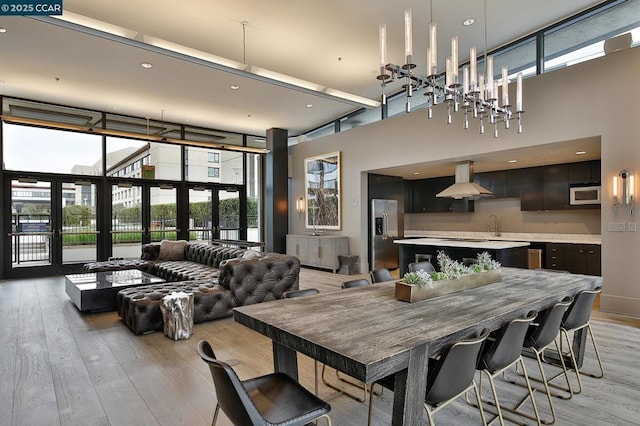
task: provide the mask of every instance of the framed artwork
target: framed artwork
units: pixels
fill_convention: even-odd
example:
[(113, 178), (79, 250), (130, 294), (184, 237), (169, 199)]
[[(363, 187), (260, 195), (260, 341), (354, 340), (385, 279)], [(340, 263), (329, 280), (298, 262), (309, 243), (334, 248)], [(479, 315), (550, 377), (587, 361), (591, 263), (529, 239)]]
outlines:
[(341, 230), (341, 187), (340, 183), (341, 169), (341, 153), (338, 151), (305, 159), (305, 227), (314, 231), (319, 230)]

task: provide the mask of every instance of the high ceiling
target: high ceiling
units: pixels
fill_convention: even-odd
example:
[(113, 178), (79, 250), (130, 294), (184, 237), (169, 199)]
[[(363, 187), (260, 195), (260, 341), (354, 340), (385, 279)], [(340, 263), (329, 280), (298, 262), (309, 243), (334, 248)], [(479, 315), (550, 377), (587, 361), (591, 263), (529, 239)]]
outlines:
[[(7, 30), (0, 34), (0, 94), (244, 133), (262, 136), (272, 127), (288, 129), (292, 137), (357, 109), (352, 103), (300, 91), (213, 68), (202, 62), (187, 60), (144, 48), (152, 39), (161, 39), (188, 48), (280, 73), (320, 85), (375, 100), (380, 96), (380, 86), (375, 78), (379, 68), (378, 24), (387, 24), (389, 61), (402, 62), (403, 48), (403, 8), (413, 8), (415, 57), (419, 74), (424, 69), (427, 34), (426, 25), (430, 19), (430, 3), (426, 1), (342, 0), (311, 1), (307, 0), (184, 0), (180, 2), (149, 0), (64, 0), (64, 9), (75, 22), (92, 18), (90, 25), (96, 28), (106, 28), (124, 37), (117, 41), (57, 25), (58, 20), (11, 16), (0, 16), (0, 26)], [(592, 0), (559, 1), (555, 0), (487, 0), (487, 45), (490, 50), (601, 2)], [(432, 0), (433, 19), (438, 25), (440, 64), (444, 63), (449, 37), (456, 33), (460, 39), (461, 62), (468, 59), (468, 47), (477, 44), (479, 53), (484, 51), (484, 3), (479, 0)], [(477, 23), (468, 27), (461, 26), (465, 18), (475, 18)], [(152, 69), (141, 68), (143, 62), (152, 63)]]

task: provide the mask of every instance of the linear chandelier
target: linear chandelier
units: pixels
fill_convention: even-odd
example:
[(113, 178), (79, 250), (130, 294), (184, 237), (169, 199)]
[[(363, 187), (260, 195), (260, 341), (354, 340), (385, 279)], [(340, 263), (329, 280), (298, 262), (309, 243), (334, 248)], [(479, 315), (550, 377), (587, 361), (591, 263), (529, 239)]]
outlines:
[[(493, 55), (485, 56), (485, 74), (479, 74), (477, 67), (477, 51), (475, 46), (470, 47), (470, 63), (462, 67), (462, 82), (459, 81), (458, 48), (458, 36), (451, 36), (451, 53), (446, 59), (444, 85), (438, 75), (437, 34), (436, 22), (429, 22), (429, 44), (426, 64), (427, 76), (415, 75), (413, 70), (417, 67), (413, 61), (412, 9), (408, 8), (404, 11), (405, 64), (401, 65), (387, 63), (387, 47), (386, 24), (381, 24), (379, 28), (380, 48), (380, 74), (376, 78), (381, 81), (382, 91), (382, 103), (386, 103), (384, 88), (389, 81), (404, 80), (403, 88), (406, 92), (406, 113), (411, 111), (410, 101), (414, 91), (424, 89), (427, 97), (427, 115), (430, 120), (433, 116), (433, 106), (443, 102), (447, 102), (447, 123), (452, 124), (452, 113), (462, 109), (464, 116), (463, 129), (469, 129), (469, 116), (479, 119), (481, 135), (485, 133), (485, 120), (494, 125), (494, 137), (498, 138), (498, 123), (503, 122), (506, 129), (509, 129), (511, 120), (517, 117), (517, 132), (522, 133), (523, 98), (522, 93), (522, 73), (517, 74), (515, 111), (510, 103), (508, 88), (509, 83), (507, 66), (503, 64), (501, 81), (494, 80)], [(486, 52), (486, 0), (485, 1), (485, 48)], [(500, 85), (502, 97), (499, 96)]]

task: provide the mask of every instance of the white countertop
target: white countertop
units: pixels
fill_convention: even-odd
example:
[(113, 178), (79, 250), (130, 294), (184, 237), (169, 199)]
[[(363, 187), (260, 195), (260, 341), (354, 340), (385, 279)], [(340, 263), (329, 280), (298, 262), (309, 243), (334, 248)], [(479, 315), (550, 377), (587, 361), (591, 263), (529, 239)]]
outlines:
[(405, 238), (414, 237), (441, 238), (457, 238), (480, 239), (485, 239), (493, 241), (509, 241), (513, 242), (517, 241), (534, 242), (568, 243), (573, 244), (592, 244), (601, 245), (601, 235), (585, 234), (554, 234), (532, 233), (501, 233), (500, 236), (494, 236), (493, 233), (485, 232), (467, 232), (445, 231), (405, 230), (404, 234)]
[(494, 240), (453, 239), (439, 238), (412, 238), (410, 239), (404, 239), (394, 240), (394, 243), (398, 244), (445, 247), (452, 247), (473, 248), (498, 250), (529, 246), (530, 242), (516, 241)]

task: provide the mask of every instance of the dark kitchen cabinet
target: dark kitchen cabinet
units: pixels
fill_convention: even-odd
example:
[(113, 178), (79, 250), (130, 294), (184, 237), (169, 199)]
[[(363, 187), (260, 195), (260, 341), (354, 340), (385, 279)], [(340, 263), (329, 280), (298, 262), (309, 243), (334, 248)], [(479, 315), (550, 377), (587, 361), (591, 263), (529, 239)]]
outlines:
[(521, 178), (521, 211), (529, 211), (544, 210), (544, 167), (536, 167), (524, 169)]
[(511, 169), (504, 172), (505, 177), (504, 180), (504, 193), (505, 198), (519, 198), (521, 195), (521, 181), (522, 169)]
[(473, 179), (475, 183), (491, 191), (494, 199), (511, 198), (519, 198), (521, 194), (521, 183), (520, 179), (521, 169), (513, 169), (509, 170), (505, 170), (479, 173), (475, 174)]
[(601, 275), (601, 255), (600, 246), (595, 245), (573, 244), (566, 244), (563, 250), (563, 261), (566, 269), (573, 273), (592, 275)]
[(408, 211), (412, 213), (437, 213), (460, 212), (474, 212), (474, 202), (467, 199), (457, 200), (449, 198), (440, 198), (435, 195), (454, 183), (454, 176), (442, 177), (409, 181), (411, 203)]
[(545, 266), (547, 269), (560, 270), (564, 270), (563, 255), (563, 244), (551, 243), (547, 243), (545, 253)]
[(568, 166), (565, 164), (558, 164), (544, 167), (544, 210), (560, 210), (566, 208), (569, 204)]
[(575, 163), (570, 163), (568, 166), (568, 181), (570, 185), (593, 184), (599, 184), (601, 181), (601, 171), (600, 173), (601, 164), (601, 160), (596, 160), (592, 161)]
[(568, 208), (569, 204), (568, 166), (564, 164), (553, 165), (522, 169), (520, 178), (521, 186), (521, 211), (527, 211), (550, 210), (560, 210)]
[(545, 267), (548, 269), (562, 270), (578, 274), (597, 275), (601, 275), (601, 248), (599, 245), (546, 243)]

